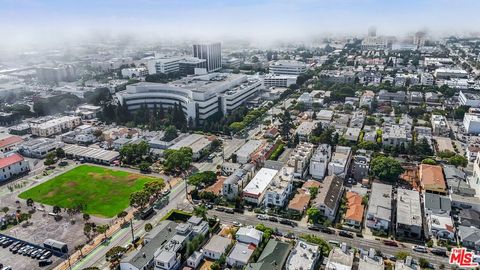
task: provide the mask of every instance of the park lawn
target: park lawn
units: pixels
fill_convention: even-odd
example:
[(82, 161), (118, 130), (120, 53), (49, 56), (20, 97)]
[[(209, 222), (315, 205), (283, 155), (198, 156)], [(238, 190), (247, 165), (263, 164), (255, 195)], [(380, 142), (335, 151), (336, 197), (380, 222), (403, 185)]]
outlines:
[(141, 190), (145, 183), (161, 179), (146, 176), (139, 174), (135, 174), (123, 171), (117, 171), (101, 167), (88, 165), (81, 165), (31, 189), (24, 192), (19, 195), (20, 198), (25, 199), (31, 198), (36, 202), (53, 206), (57, 205), (62, 208), (73, 208), (79, 205), (83, 205), (83, 212), (93, 215), (110, 218), (115, 216), (129, 206), (130, 196), (133, 192)]

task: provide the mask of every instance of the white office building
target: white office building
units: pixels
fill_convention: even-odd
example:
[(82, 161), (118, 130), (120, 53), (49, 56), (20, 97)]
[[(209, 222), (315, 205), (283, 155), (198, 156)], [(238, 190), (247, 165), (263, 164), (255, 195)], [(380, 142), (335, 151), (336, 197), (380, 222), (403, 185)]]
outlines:
[(305, 63), (299, 61), (293, 60), (278, 60), (280, 61), (272, 62), (269, 66), (269, 72), (278, 75), (299, 75), (306, 72), (307, 68)]
[(259, 79), (240, 74), (214, 73), (203, 75), (184, 78), (167, 84), (159, 83), (148, 83), (144, 82), (128, 85), (126, 90), (116, 94), (118, 101), (122, 104), (127, 105), (129, 111), (134, 111), (146, 106), (151, 109), (156, 107), (165, 109), (172, 107), (176, 104), (180, 104), (187, 119), (198, 120), (200, 124), (207, 118), (220, 111), (227, 114), (258, 93), (263, 87), (262, 81)]
[(468, 134), (480, 134), (480, 115), (477, 114), (467, 113), (464, 116), (463, 124), (464, 126), (465, 132)]
[(297, 79), (298, 76), (294, 75), (287, 75), (273, 74), (272, 73), (264, 75), (264, 86), (267, 87), (288, 87), (291, 85), (296, 83)]
[(148, 61), (147, 65), (148, 69), (148, 74), (152, 75), (153, 74), (163, 73), (164, 74), (172, 73), (181, 71), (180, 70), (179, 64), (183, 59), (184, 61), (184, 57), (173, 57), (169, 58), (165, 58), (153, 59), (149, 61)]
[(204, 59), (206, 60), (207, 70), (209, 72), (213, 72), (218, 70), (221, 69), (222, 65), (221, 48), (221, 44), (219, 43), (208, 43), (204, 44), (197, 44), (193, 45), (193, 56), (200, 59)]

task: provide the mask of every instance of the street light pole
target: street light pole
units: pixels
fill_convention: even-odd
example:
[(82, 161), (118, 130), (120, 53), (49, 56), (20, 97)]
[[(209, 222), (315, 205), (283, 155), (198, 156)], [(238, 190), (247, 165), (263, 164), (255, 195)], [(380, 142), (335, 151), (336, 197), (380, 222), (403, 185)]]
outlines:
[(135, 240), (134, 234), (133, 221), (133, 217), (130, 221), (130, 225), (132, 237), (132, 244), (133, 244)]

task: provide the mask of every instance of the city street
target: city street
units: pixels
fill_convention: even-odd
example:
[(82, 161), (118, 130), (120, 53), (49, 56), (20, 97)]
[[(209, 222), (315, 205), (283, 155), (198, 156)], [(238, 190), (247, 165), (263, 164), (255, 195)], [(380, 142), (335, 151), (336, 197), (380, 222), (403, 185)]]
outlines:
[(231, 214), (211, 210), (208, 215), (217, 217), (225, 224), (233, 224), (233, 221), (240, 222), (244, 225), (252, 225), (254, 226), (261, 223), (272, 228), (278, 228), (279, 231), (283, 233), (294, 233), (297, 237), (301, 234), (313, 234), (319, 236), (327, 241), (331, 240), (339, 242), (345, 242), (350, 246), (356, 248), (368, 249), (373, 248), (376, 250), (380, 251), (384, 254), (393, 255), (401, 251), (410, 253), (413, 258), (417, 260), (420, 258), (424, 258), (436, 266), (443, 264), (448, 266), (448, 259), (437, 256), (429, 253), (427, 254), (419, 253), (412, 251), (411, 245), (406, 244), (406, 247), (395, 247), (387, 246), (378, 241), (356, 237), (352, 239), (332, 234), (326, 234), (321, 232), (309, 230), (304, 225), (300, 224), (296, 227), (293, 227), (275, 222), (271, 222), (267, 220), (258, 220), (255, 215), (242, 215), (240, 218), (239, 213)]

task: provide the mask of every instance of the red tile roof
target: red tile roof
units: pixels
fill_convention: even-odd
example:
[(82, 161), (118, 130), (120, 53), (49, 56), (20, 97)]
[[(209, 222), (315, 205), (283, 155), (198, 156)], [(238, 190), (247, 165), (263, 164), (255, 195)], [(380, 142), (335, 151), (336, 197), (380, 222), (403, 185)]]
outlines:
[(16, 154), (11, 155), (7, 157), (3, 158), (0, 159), (0, 168), (3, 168), (8, 166), (19, 162), (24, 160), (24, 159), (21, 155), (14, 153)]
[(362, 196), (357, 193), (348, 191), (346, 196), (347, 198), (347, 204), (348, 208), (345, 215), (345, 219), (347, 220), (351, 220), (359, 222), (362, 222), (364, 210), (364, 206), (362, 204)]
[(4, 138), (0, 140), (0, 148), (3, 148), (10, 145), (23, 141), (23, 139), (21, 137), (17, 136), (11, 136)]

